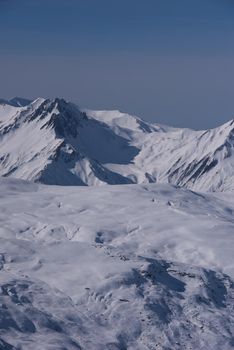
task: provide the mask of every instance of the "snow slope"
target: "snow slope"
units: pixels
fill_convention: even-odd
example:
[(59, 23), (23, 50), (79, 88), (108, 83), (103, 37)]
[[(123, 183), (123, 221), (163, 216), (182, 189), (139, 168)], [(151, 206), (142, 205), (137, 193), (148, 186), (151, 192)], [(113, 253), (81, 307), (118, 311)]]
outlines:
[(150, 182), (170, 183), (201, 191), (229, 191), (234, 189), (234, 157), (233, 153), (234, 143), (234, 119), (217, 128), (203, 131), (197, 131), (186, 129), (171, 128), (154, 124), (141, 127), (141, 122), (145, 124), (138, 118), (121, 113), (117, 111), (101, 111), (97, 112), (88, 111), (89, 115), (105, 123), (121, 136), (126, 136), (131, 140), (131, 144), (140, 150), (134, 159), (133, 163), (128, 166), (129, 167), (112, 165), (109, 168), (131, 178), (135, 183)]
[(1, 178), (0, 183), (0, 246), (0, 349), (47, 350), (77, 349), (92, 350), (118, 349), (139, 350), (157, 349), (164, 350), (198, 349), (203, 350), (229, 350), (234, 348), (234, 264), (233, 258), (234, 238), (234, 199), (228, 194), (201, 194), (169, 185), (151, 184), (97, 187), (76, 187), (48, 186), (30, 183), (20, 180)]
[(170, 183), (195, 190), (206, 191), (232, 191), (234, 187), (234, 158), (233, 154), (234, 136), (234, 120), (230, 121), (219, 127), (211, 130), (199, 131), (172, 128), (145, 122), (136, 117), (116, 111), (81, 111), (78, 106), (60, 99), (51, 100), (39, 99), (32, 102), (18, 98), (9, 101), (0, 103), (0, 175), (6, 177), (11, 176), (40, 183), (59, 185), (93, 185), (143, 183)]
[(101, 164), (106, 162), (125, 163), (130, 162), (137, 152), (135, 147), (128, 145), (127, 140), (114, 134), (112, 130), (94, 119), (90, 119), (74, 105), (58, 99), (51, 100), (38, 99), (28, 106), (17, 108), (7, 105), (2, 105), (0, 116), (1, 120), (0, 129), (0, 147), (1, 151), (0, 162), (1, 166), (0, 171), (1, 176), (11, 176), (50, 184), (65, 185), (95, 185), (105, 183), (113, 184), (118, 183), (131, 183), (131, 180), (109, 170)]

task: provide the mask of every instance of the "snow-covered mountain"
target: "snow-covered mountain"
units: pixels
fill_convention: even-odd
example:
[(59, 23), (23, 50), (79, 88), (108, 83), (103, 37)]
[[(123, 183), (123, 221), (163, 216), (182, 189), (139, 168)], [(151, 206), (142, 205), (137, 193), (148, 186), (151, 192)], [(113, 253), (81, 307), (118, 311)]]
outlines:
[(146, 184), (140, 185), (80, 187), (46, 186), (8, 178), (0, 180), (0, 244), (0, 349), (5, 350), (187, 350), (232, 350), (234, 345), (234, 263), (233, 259), (234, 205), (233, 196), (227, 193), (201, 194), (166, 184)]
[[(233, 169), (234, 121), (229, 122), (216, 129), (201, 131), (174, 128), (147, 123), (136, 117), (116, 111), (81, 111), (78, 106), (60, 99), (31, 101), (16, 98), (9, 101), (1, 101), (0, 108), (0, 349), (5, 350), (172, 350), (231, 350), (234, 346), (234, 264), (233, 257), (234, 207), (233, 194), (228, 192), (234, 189)], [(74, 185), (126, 184), (122, 186), (47, 186), (53, 184)], [(208, 191), (227, 191), (223, 193), (200, 193), (189, 189)]]
[(217, 128), (203, 131), (173, 128), (148, 123), (136, 117), (116, 111), (81, 111), (79, 107), (62, 99), (38, 99), (32, 102), (18, 98), (8, 101), (0, 101), (0, 175), (19, 178), (47, 184), (68, 185), (90, 185), (113, 184), (147, 183), (151, 182), (170, 183), (196, 190), (209, 191), (221, 191), (234, 190), (234, 157), (233, 153), (234, 139), (234, 119)]

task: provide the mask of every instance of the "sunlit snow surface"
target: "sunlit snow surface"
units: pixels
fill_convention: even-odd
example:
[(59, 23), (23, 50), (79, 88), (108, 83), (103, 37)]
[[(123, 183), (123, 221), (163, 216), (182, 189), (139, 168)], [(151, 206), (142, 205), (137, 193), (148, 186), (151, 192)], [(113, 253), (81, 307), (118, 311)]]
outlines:
[(26, 105), (24, 99), (16, 98), (7, 103), (0, 102), (0, 176), (17, 178), (52, 185), (85, 185), (94, 186), (99, 185), (155, 183), (168, 183), (182, 186), (197, 191), (234, 191), (234, 119), (214, 129), (198, 131), (187, 129), (179, 129), (148, 123), (137, 117), (116, 111), (81, 111), (78, 106), (57, 98), (53, 100), (40, 98)]
[(0, 179), (0, 285), (0, 349), (44, 350), (77, 349), (91, 350), (115, 349), (145, 350), (152, 349), (177, 350), (185, 349), (222, 350), (234, 348), (234, 262), (233, 256), (234, 244), (234, 201), (229, 194), (201, 194), (167, 185), (156, 184), (95, 187), (60, 187), (39, 185), (11, 179)]

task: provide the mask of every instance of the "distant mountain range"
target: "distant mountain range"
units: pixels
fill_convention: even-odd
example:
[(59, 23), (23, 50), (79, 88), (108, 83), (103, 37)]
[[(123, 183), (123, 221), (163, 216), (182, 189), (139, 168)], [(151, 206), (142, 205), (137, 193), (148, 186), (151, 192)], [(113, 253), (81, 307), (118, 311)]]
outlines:
[(174, 128), (146, 122), (136, 117), (116, 111), (100, 111), (80, 110), (78, 106), (62, 99), (44, 99), (40, 98), (33, 101), (20, 98), (15, 98), (9, 101), (0, 99), (0, 176), (24, 179), (47, 184), (60, 185), (91, 185), (148, 183), (152, 182), (169, 183), (201, 191), (227, 191), (234, 190), (234, 119), (217, 128), (200, 131), (186, 129)]

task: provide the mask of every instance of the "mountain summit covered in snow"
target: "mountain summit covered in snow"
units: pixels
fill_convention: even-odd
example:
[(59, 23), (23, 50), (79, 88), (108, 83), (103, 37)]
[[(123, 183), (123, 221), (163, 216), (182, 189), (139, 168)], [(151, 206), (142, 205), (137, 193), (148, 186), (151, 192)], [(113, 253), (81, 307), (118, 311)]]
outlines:
[(199, 131), (161, 126), (157, 124), (150, 124), (136, 117), (116, 111), (100, 111), (80, 110), (78, 106), (62, 99), (37, 99), (33, 102), (20, 98), (15, 98), (9, 101), (0, 100), (0, 176), (18, 178), (46, 184), (63, 185), (95, 185), (108, 184), (159, 183), (169, 183), (195, 190), (206, 191), (226, 191), (234, 190), (234, 157), (233, 153), (234, 139), (234, 119), (215, 129)]
[[(203, 131), (173, 128), (145, 122), (136, 117), (116, 111), (83, 111), (77, 106), (62, 99), (38, 99), (33, 102), (16, 98), (0, 102), (0, 245), (0, 349), (5, 350), (216, 350), (232, 350), (234, 346), (234, 263), (233, 258), (234, 236), (234, 200), (231, 192), (234, 188), (233, 168), (234, 120), (214, 129)], [(105, 184), (127, 184), (123, 186), (96, 186)], [(221, 193), (200, 193), (207, 190)]]

